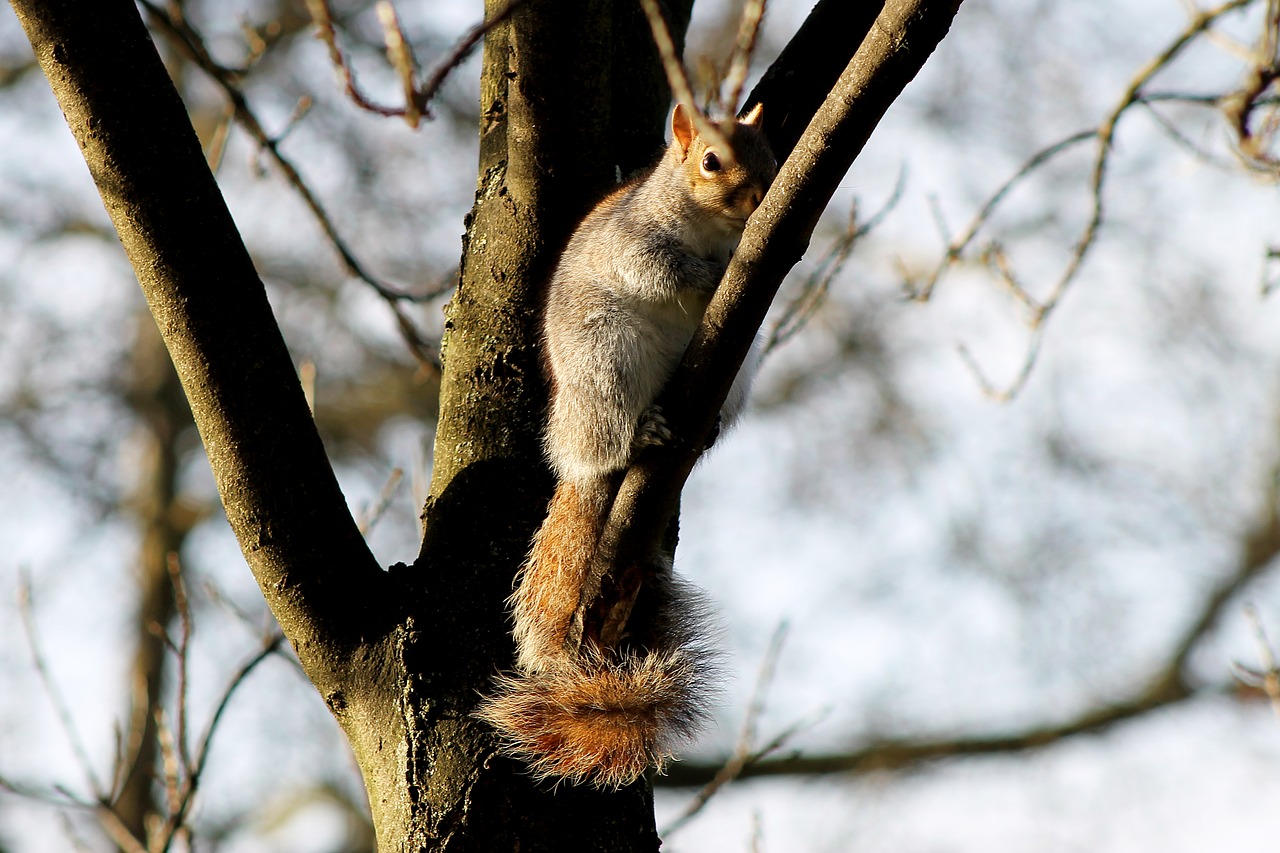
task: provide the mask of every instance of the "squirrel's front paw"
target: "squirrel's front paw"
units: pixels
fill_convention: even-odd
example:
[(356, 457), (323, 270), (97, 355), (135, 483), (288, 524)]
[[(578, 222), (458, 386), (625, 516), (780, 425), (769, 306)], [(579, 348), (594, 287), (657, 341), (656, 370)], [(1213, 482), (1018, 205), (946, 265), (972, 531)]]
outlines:
[(638, 422), (633, 443), (634, 448), (638, 449), (649, 446), (661, 446), (671, 443), (673, 435), (659, 406), (649, 406), (641, 416)]

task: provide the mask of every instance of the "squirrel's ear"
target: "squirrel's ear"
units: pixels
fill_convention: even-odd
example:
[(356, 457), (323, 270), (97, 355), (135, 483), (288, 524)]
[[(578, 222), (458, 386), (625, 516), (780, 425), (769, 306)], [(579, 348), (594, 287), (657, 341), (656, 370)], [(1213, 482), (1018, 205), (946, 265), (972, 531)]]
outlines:
[(683, 155), (687, 155), (692, 143), (695, 134), (691, 116), (683, 103), (677, 103), (672, 115), (671, 126), (673, 140), (679, 144)]
[(762, 121), (762, 102), (757, 102), (756, 104), (746, 116), (738, 121), (743, 124), (755, 128), (760, 128)]

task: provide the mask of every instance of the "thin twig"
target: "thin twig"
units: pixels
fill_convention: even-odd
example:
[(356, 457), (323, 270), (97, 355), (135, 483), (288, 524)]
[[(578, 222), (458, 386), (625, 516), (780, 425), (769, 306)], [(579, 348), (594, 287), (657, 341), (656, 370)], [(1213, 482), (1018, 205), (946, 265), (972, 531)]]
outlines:
[(923, 286), (913, 289), (912, 298), (928, 300), (942, 273), (961, 259), (979, 232), (989, 221), (995, 209), (1015, 186), (1054, 157), (1079, 143), (1092, 139), (1096, 146), (1088, 181), (1089, 215), (1064, 266), (1043, 297), (1032, 297), (997, 254), (987, 255), (997, 276), (1030, 311), (1028, 322), (1030, 335), (1020, 368), (1011, 383), (999, 388), (988, 379), (966, 347), (960, 347), (961, 357), (985, 393), (996, 400), (1007, 401), (1017, 396), (1025, 386), (1039, 357), (1046, 324), (1076, 277), (1095, 243), (1105, 218), (1104, 192), (1116, 130), (1121, 120), (1134, 105), (1145, 105), (1144, 89), (1153, 78), (1166, 68), (1223, 16), (1251, 4), (1256, 0), (1229, 0), (1209, 10), (1195, 10), (1188, 25), (1159, 53), (1140, 68), (1103, 121), (1095, 128), (1074, 134), (1043, 149), (1031, 158), (989, 198), (960, 237), (949, 241), (943, 257)]
[(361, 534), (367, 536), (389, 508), (391, 502), (403, 479), (404, 470), (396, 466), (391, 472), (381, 491), (378, 501), (369, 509), (362, 520), (357, 524)]
[(317, 28), (316, 37), (327, 46), (331, 63), (341, 76), (347, 96), (358, 106), (369, 112), (388, 117), (405, 116), (405, 108), (387, 107), (376, 103), (366, 95), (356, 82), (354, 72), (338, 44), (336, 29), (327, 0), (307, 0), (307, 8)]
[(930, 299), (939, 280), (946, 269), (967, 251), (980, 231), (990, 220), (995, 210), (1012, 191), (1031, 174), (1062, 153), (1080, 143), (1098, 136), (1097, 128), (1078, 132), (1047, 146), (1034, 154), (983, 203), (962, 235), (953, 239), (947, 238), (947, 232), (936, 203), (930, 205), (934, 210), (935, 218), (947, 244), (943, 258), (922, 286), (909, 294), (911, 298), (923, 301)]
[(892, 193), (879, 210), (860, 225), (857, 216), (857, 199), (852, 203), (845, 230), (833, 243), (801, 286), (799, 294), (790, 301), (771, 329), (763, 349), (765, 355), (795, 336), (812, 318), (824, 303), (832, 282), (842, 270), (858, 240), (875, 229), (899, 203), (904, 193), (906, 182), (906, 170), (904, 165), (900, 170)]
[(766, 649), (733, 753), (713, 779), (693, 797), (682, 812), (660, 832), (663, 837), (669, 836), (685, 825), (702, 810), (716, 793), (741, 775), (748, 765), (781, 747), (783, 741), (776, 737), (762, 750), (755, 746), (759, 721), (765, 710), (767, 695), (776, 673), (777, 664), (788, 630), (788, 625), (784, 620), (776, 628)]
[(183, 769), (191, 767), (187, 735), (188, 675), (189, 654), (192, 625), (191, 613), (179, 556), (176, 552), (169, 552), (166, 560), (168, 572), (173, 589), (175, 609), (179, 619), (180, 637), (176, 651), (177, 687), (177, 712), (175, 737), (177, 757)]
[(414, 294), (399, 290), (384, 283), (367, 271), (338, 232), (330, 216), (292, 162), (281, 151), (278, 138), (268, 134), (250, 107), (242, 89), (237, 85), (235, 72), (219, 64), (208, 51), (201, 36), (183, 21), (174, 18), (159, 9), (149, 0), (138, 0), (153, 21), (173, 39), (195, 65), (203, 71), (221, 88), (231, 105), (238, 123), (273, 160), (287, 182), (298, 193), (350, 274), (370, 286), (391, 310), (403, 337), (410, 350), (424, 368), (434, 372), (439, 372), (439, 355), (437, 346), (428, 342), (402, 308), (401, 302), (424, 302), (439, 297), (445, 290)]
[(691, 118), (698, 134), (717, 150), (727, 167), (734, 161), (732, 148), (723, 134), (705, 115), (697, 106), (684, 65), (677, 53), (671, 33), (657, 0), (639, 0), (649, 24), (669, 84), (676, 101), (690, 107)]
[(489, 31), (509, 19), (528, 0), (512, 0), (504, 8), (492, 18), (476, 25), (457, 41), (452, 49), (436, 66), (416, 92), (416, 101), (418, 108), (428, 115), (427, 105), (433, 101), (448, 75), (466, 59)]
[(162, 775), (164, 786), (166, 806), (170, 814), (176, 813), (181, 803), (181, 794), (183, 783), (183, 764), (178, 752), (174, 735), (168, 721), (163, 707), (157, 706), (154, 713), (157, 743), (162, 761)]
[(1014, 399), (1025, 386), (1037, 362), (1045, 331), (1045, 324), (1041, 322), (1031, 324), (1030, 336), (1019, 371), (1012, 381), (1007, 385), (999, 386), (988, 377), (966, 345), (957, 344), (957, 353), (974, 378), (985, 395), (996, 402), (1004, 403)]
[(434, 118), (430, 106), (448, 76), (463, 63), (488, 32), (511, 17), (527, 0), (514, 0), (493, 17), (474, 26), (464, 34), (434, 68), (421, 85), (417, 83), (418, 64), (401, 27), (394, 6), (385, 0), (377, 4), (376, 13), (382, 26), (387, 57), (401, 84), (405, 106), (395, 107), (379, 104), (365, 94), (356, 81), (351, 65), (337, 42), (337, 33), (328, 0), (307, 0), (307, 7), (317, 28), (317, 37), (326, 44), (332, 64), (341, 77), (346, 94), (361, 109), (386, 117), (403, 117), (410, 127), (417, 128), (422, 118)]
[(1186, 28), (1159, 54), (1142, 67), (1127, 88), (1123, 96), (1097, 130), (1097, 149), (1090, 179), (1090, 192), (1092, 203), (1090, 217), (1078, 240), (1070, 261), (1044, 301), (1040, 322), (1056, 307), (1066, 289), (1074, 278), (1095, 240), (1104, 217), (1103, 191), (1115, 130), (1121, 117), (1140, 100), (1142, 90), (1153, 77), (1169, 65), (1189, 45), (1224, 15), (1250, 4), (1254, 0), (1230, 0), (1213, 9), (1201, 12), (1194, 16)]
[(416, 96), (415, 76), (417, 69), (417, 64), (408, 41), (405, 37), (393, 4), (383, 0), (375, 6), (377, 15), (382, 26), (388, 61), (395, 70), (401, 82), (403, 96), (406, 104), (403, 113), (406, 123), (412, 128), (417, 128), (423, 115), (423, 111)]
[(792, 338), (810, 321), (825, 301), (832, 281), (841, 270), (851, 253), (859, 232), (857, 224), (857, 203), (855, 199), (851, 206), (845, 231), (834, 240), (826, 253), (800, 287), (800, 291), (787, 305), (771, 328), (763, 349), (765, 356)]
[(1232, 126), (1236, 151), (1241, 162), (1250, 169), (1271, 176), (1280, 175), (1280, 162), (1268, 150), (1280, 129), (1280, 113), (1273, 109), (1261, 121), (1258, 127), (1253, 127), (1252, 119), (1267, 98), (1266, 94), (1280, 78), (1280, 0), (1267, 0), (1262, 29), (1253, 47), (1242, 49), (1247, 68), (1241, 88), (1223, 100), (1223, 111)]
[(761, 22), (765, 13), (766, 0), (745, 0), (733, 49), (729, 61), (725, 81), (728, 91), (721, 104), (722, 111), (727, 116), (737, 109), (748, 74), (751, 60), (755, 52)]
[(1252, 627), (1262, 668), (1260, 681), (1275, 714), (1280, 718), (1280, 674), (1274, 652), (1266, 634), (1256, 607), (1251, 604), (1244, 607), (1244, 614)]
[(69, 706), (58, 687), (53, 677), (43, 650), (35, 621), (30, 578), (24, 570), (19, 579), (19, 609), (31, 658), (47, 697), (53, 707), (60, 726), (71, 747), (77, 763), (87, 782), (92, 795), (99, 803), (107, 801), (107, 793), (94, 770), (85, 745), (75, 725)]
[(284, 639), (284, 634), (278, 632), (267, 639), (260, 651), (243, 664), (224, 689), (223, 694), (206, 728), (187, 773), (177, 807), (166, 820), (167, 840), (160, 853), (166, 853), (172, 840), (184, 825), (207, 762), (213, 737), (233, 695), (257, 666), (278, 650)]
[[(1169, 139), (1201, 162), (1222, 170), (1233, 170), (1235, 163), (1215, 155), (1192, 140), (1154, 106), (1157, 102), (1175, 100), (1181, 103), (1189, 103), (1199, 105), (1199, 101), (1189, 101), (1170, 98), (1165, 99), (1145, 96), (1139, 100), (1150, 116)], [(1207, 105), (1216, 106), (1216, 99)]]

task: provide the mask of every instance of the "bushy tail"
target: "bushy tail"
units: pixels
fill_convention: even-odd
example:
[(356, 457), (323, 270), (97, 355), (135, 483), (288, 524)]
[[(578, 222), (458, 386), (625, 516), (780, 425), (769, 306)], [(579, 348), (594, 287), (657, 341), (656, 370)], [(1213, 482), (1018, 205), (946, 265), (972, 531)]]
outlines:
[(599, 787), (616, 787), (631, 783), (652, 764), (661, 771), (677, 746), (692, 736), (704, 718), (698, 698), (706, 669), (691, 655), (678, 651), (629, 655), (614, 663), (597, 654), (565, 659), (559, 667), (499, 679), (497, 694), (486, 700), (479, 714), (501, 732), (509, 752), (525, 760), (536, 777), (593, 783)]
[(602, 649), (589, 639), (568, 642), (612, 496), (607, 481), (594, 484), (559, 483), (545, 521), (536, 536), (512, 602), (518, 655), (516, 673), (498, 678), (494, 693), (484, 700), (477, 714), (497, 728), (508, 752), (525, 760), (536, 776), (615, 787), (633, 782), (652, 764), (661, 769), (681, 742), (689, 739), (704, 718), (704, 697), (714, 665), (699, 628), (707, 623), (694, 594), (674, 581), (669, 564), (655, 565), (645, 579), (628, 627), (628, 648)]

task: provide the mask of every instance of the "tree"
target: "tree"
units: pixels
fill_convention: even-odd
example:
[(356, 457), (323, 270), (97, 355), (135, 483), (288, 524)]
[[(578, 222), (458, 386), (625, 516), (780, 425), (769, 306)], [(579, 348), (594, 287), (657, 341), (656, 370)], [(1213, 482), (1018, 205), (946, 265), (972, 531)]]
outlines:
[[(568, 230), (620, 165), (625, 172), (643, 163), (667, 106), (660, 65), (637, 10), (612, 4), (529, 2), (486, 37), (480, 186), (467, 229), (459, 288), (449, 310), (442, 350), (441, 417), (420, 555), (414, 565), (383, 570), (375, 563), (342, 498), (259, 280), (214, 184), (182, 106), (134, 8), (127, 2), (102, 3), (87, 11), (76, 4), (12, 0), (125, 246), (175, 365), (210, 459), (227, 515), (258, 583), (305, 670), (348, 736), (364, 776), (381, 849), (657, 849), (648, 783), (616, 792), (535, 786), (516, 763), (495, 755), (491, 734), (469, 715), (478, 695), (511, 654), (502, 605), (550, 487), (538, 461), (537, 430), (541, 397), (533, 341), (535, 294)], [(767, 131), (784, 165), (776, 186), (749, 231), (672, 393), (676, 430), (703, 433), (782, 276), (802, 254), (818, 215), (877, 121), (945, 33), (959, 3), (890, 2), (853, 9), (824, 0), (749, 99), (768, 102)], [(652, 538), (663, 526), (693, 458), (658, 454), (628, 475), (631, 514), (618, 520), (617, 538)], [(686, 6), (672, 14), (677, 41), (690, 12)]]

